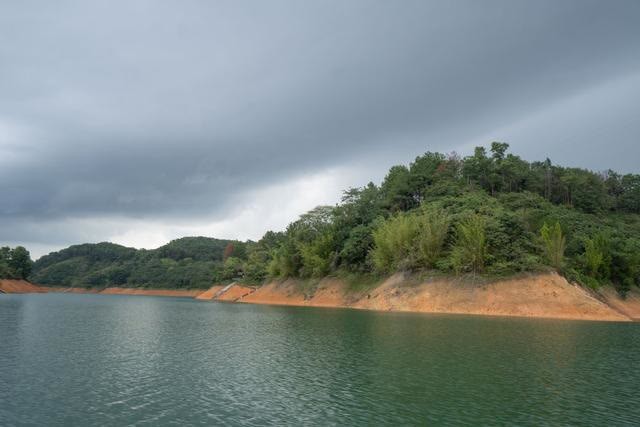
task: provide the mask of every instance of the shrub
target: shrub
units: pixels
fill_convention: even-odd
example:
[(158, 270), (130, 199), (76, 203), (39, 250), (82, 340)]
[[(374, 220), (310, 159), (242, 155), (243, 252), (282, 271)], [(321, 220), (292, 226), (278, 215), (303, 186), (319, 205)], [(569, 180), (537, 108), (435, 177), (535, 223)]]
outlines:
[(486, 220), (480, 215), (475, 214), (463, 220), (456, 226), (456, 241), (452, 253), (452, 261), (456, 271), (469, 270), (475, 273), (484, 271), (485, 260), (487, 253), (487, 243), (485, 230), (486, 226)]
[(410, 268), (415, 263), (416, 255), (413, 249), (413, 244), (419, 230), (418, 222), (414, 216), (400, 213), (381, 223), (373, 232), (374, 248), (372, 251), (372, 258), (375, 269), (381, 272), (390, 272)]
[(595, 239), (585, 239), (585, 251), (584, 255), (586, 267), (589, 274), (593, 277), (597, 277), (599, 271), (602, 266), (604, 260), (604, 256), (600, 248)]
[(415, 246), (418, 252), (422, 266), (432, 268), (440, 257), (442, 253), (444, 244), (449, 230), (450, 218), (443, 209), (426, 209), (417, 216), (417, 234), (415, 238)]
[(541, 230), (541, 235), (543, 242), (546, 256), (552, 267), (558, 270), (562, 268), (564, 261), (564, 254), (566, 247), (566, 239), (563, 233), (559, 222), (556, 222), (552, 228), (545, 222)]
[(333, 238), (329, 233), (321, 235), (310, 243), (300, 244), (300, 251), (302, 259), (302, 275), (308, 277), (321, 277), (329, 273), (333, 259)]

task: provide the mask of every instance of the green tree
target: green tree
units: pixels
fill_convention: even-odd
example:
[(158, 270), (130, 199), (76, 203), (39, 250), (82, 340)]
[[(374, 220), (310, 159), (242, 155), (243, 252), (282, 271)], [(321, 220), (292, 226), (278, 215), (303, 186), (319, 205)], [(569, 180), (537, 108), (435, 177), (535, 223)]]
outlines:
[(612, 245), (610, 237), (603, 233), (598, 233), (592, 238), (585, 239), (584, 244), (585, 251), (584, 254), (584, 258), (588, 274), (594, 278), (604, 279), (605, 280), (609, 278), (611, 273), (610, 268), (612, 260)]
[(417, 255), (413, 247), (415, 239), (419, 231), (419, 226), (413, 215), (400, 213), (384, 221), (382, 221), (373, 232), (374, 246), (371, 254), (373, 263), (376, 269), (381, 272), (389, 273), (414, 267)]
[(415, 248), (419, 253), (422, 266), (432, 268), (440, 257), (442, 253), (444, 244), (448, 233), (450, 222), (450, 218), (444, 210), (435, 208), (424, 208), (416, 218), (418, 230), (415, 241)]
[(619, 194), (617, 203), (621, 210), (638, 214), (640, 213), (640, 175), (634, 174), (626, 174), (620, 179), (621, 193)]
[(11, 269), (9, 265), (11, 258), (11, 249), (8, 247), (0, 247), (0, 279), (7, 278), (14, 278), (14, 273), (12, 269)]
[(566, 248), (566, 240), (559, 222), (556, 222), (554, 226), (551, 227), (545, 222), (540, 232), (542, 239), (546, 256), (552, 267), (558, 270), (562, 269), (564, 262), (564, 255)]
[(368, 267), (366, 263), (368, 254), (375, 243), (373, 241), (372, 227), (369, 225), (358, 225), (349, 230), (348, 236), (344, 241), (341, 249), (339, 253), (339, 259), (341, 264), (351, 270), (365, 271)]
[(463, 174), (468, 183), (474, 183), (486, 190), (490, 189), (489, 177), (492, 167), (492, 163), (491, 159), (487, 157), (486, 150), (484, 147), (476, 147), (473, 156), (470, 156), (464, 159), (463, 164)]
[(411, 180), (411, 174), (406, 166), (402, 165), (394, 166), (390, 169), (381, 186), (382, 200), (383, 206), (391, 212), (406, 211), (416, 206), (417, 202), (412, 191)]
[(303, 266), (301, 270), (301, 275), (308, 277), (321, 277), (329, 273), (333, 262), (335, 258), (334, 244), (333, 237), (330, 233), (326, 233), (319, 236), (311, 242), (301, 244), (300, 249)]
[(487, 254), (486, 221), (481, 215), (474, 214), (461, 221), (456, 228), (456, 241), (452, 253), (452, 260), (456, 271), (469, 270), (475, 274), (483, 271)]
[(584, 244), (585, 248), (585, 254), (584, 252), (585, 262), (589, 273), (592, 277), (596, 277), (604, 261), (604, 256), (594, 239), (587, 239)]
[(586, 170), (575, 168), (569, 168), (564, 170), (560, 180), (563, 185), (564, 191), (564, 202), (569, 205), (590, 213), (594, 213), (602, 210), (608, 208), (608, 200), (607, 193), (603, 179), (598, 175)]
[(418, 156), (410, 166), (409, 171), (409, 191), (412, 196), (414, 201), (418, 203), (423, 200), (425, 190), (439, 180), (443, 175), (446, 164), (446, 159), (444, 154), (428, 152), (421, 156)]
[(22, 246), (17, 246), (11, 251), (9, 263), (9, 267), (14, 273), (16, 277), (22, 279), (26, 279), (32, 271), (33, 261), (31, 260), (29, 251)]
[(224, 262), (223, 267), (223, 271), (222, 275), (223, 280), (230, 280), (244, 276), (243, 271), (244, 263), (241, 259), (236, 257), (230, 256)]

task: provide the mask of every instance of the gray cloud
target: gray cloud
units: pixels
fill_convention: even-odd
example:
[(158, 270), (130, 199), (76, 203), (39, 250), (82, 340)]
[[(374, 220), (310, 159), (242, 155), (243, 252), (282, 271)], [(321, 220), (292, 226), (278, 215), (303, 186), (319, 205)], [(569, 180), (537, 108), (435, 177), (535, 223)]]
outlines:
[[(640, 71), (640, 4), (636, 1), (478, 1), (224, 2), (185, 1), (2, 3), (0, 12), (0, 240), (15, 241), (32, 233), (31, 243), (65, 244), (87, 236), (56, 231), (31, 233), (35, 223), (67, 225), (69, 218), (196, 219), (221, 220), (241, 195), (256, 188), (358, 160), (380, 170), (424, 151), (460, 149), (482, 137), (506, 140), (526, 156), (548, 156), (595, 168), (634, 169), (631, 159), (640, 157), (639, 126), (624, 118), (639, 109), (637, 76)], [(567, 146), (582, 145), (587, 149), (568, 152)], [(91, 236), (101, 237), (99, 225)], [(544, 136), (544, 154), (538, 148)]]

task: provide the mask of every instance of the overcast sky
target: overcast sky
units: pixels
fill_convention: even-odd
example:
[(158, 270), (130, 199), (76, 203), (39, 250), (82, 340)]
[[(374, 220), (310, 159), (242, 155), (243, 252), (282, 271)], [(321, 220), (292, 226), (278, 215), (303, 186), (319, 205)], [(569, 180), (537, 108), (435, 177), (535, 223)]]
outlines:
[(75, 243), (108, 241), (151, 249), (186, 234), (257, 240), (267, 229), (282, 229), (300, 214), (316, 205), (337, 202), (343, 189), (381, 180), (390, 165), (408, 162), (426, 150), (468, 154), (473, 146), (498, 140), (510, 143), (513, 151), (531, 161), (550, 157), (555, 163), (639, 173), (640, 164), (640, 0), (461, 1), (324, 1), (34, 1), (0, 2), (0, 245), (25, 245), (35, 257)]

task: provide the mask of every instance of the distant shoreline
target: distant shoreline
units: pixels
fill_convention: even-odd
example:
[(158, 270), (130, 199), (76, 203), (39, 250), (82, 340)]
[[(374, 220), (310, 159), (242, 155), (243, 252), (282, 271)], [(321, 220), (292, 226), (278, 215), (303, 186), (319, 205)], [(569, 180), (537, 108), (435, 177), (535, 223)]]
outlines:
[(84, 293), (110, 295), (135, 295), (185, 297), (208, 301), (255, 304), (363, 309), (380, 311), (501, 316), (581, 320), (612, 321), (640, 321), (640, 293), (633, 290), (624, 301), (613, 289), (604, 289), (597, 293), (569, 283), (558, 274), (540, 274), (479, 285), (461, 283), (451, 279), (437, 279), (416, 284), (400, 273), (390, 277), (381, 284), (365, 291), (348, 293), (346, 283), (334, 278), (327, 278), (320, 281), (311, 295), (305, 295), (299, 282), (291, 279), (280, 282), (271, 282), (257, 288), (235, 283), (226, 286), (216, 285), (208, 289), (148, 289), (110, 287), (102, 289), (37, 286), (25, 281), (7, 280), (0, 281), (0, 292), (17, 293), (51, 292), (56, 293)]

